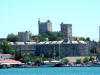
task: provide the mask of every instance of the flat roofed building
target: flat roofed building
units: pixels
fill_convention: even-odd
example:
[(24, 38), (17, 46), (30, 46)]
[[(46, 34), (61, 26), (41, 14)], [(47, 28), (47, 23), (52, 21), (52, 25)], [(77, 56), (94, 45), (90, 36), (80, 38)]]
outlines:
[(1, 59), (0, 64), (5, 65), (13, 65), (18, 64), (16, 65), (21, 64), (23, 64), (19, 61), (18, 61), (11, 59), (4, 59), (6, 60), (2, 60)]

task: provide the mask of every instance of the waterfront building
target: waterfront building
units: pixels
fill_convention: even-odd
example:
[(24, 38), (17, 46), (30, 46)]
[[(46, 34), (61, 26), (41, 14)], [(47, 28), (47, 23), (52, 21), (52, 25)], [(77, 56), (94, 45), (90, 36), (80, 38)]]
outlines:
[(82, 41), (74, 41), (70, 42), (56, 41), (50, 42), (52, 41), (47, 41), (49, 42), (41, 42), (37, 43), (36, 48), (36, 53), (37, 55), (44, 54), (44, 56), (49, 57), (51, 56), (50, 53), (52, 54), (52, 59), (54, 56), (54, 52), (56, 52), (56, 56), (59, 56), (59, 58), (63, 58), (69, 56), (88, 56), (89, 55), (88, 46), (86, 42)]
[(88, 56), (89, 55), (88, 46), (86, 42), (82, 41), (74, 41), (70, 42), (56, 41), (46, 41), (42, 42), (37, 42), (39, 43), (35, 42), (13, 42), (15, 43), (11, 42), (10, 43), (12, 46), (14, 50), (21, 50), (22, 55), (27, 55), (27, 54), (31, 57), (33, 58), (33, 56), (36, 56), (34, 55), (39, 56), (42, 54), (44, 54), (44, 56), (49, 57), (50, 57), (50, 54), (52, 54), (52, 59), (54, 56), (54, 52), (55, 52), (57, 57), (58, 55), (60, 59), (61, 58), (69, 56)]
[(19, 61), (18, 61), (11, 59), (4, 59), (6, 60), (2, 60), (1, 59), (0, 64), (8, 66), (8, 64), (10, 68), (11, 66), (12, 65), (19, 65), (23, 64)]
[(18, 41), (22, 42), (26, 42), (30, 40), (29, 37), (29, 32), (27, 31), (25, 32), (18, 32)]
[(36, 43), (37, 42), (10, 42), (11, 45), (13, 49), (21, 52), (22, 56), (28, 56), (33, 58), (35, 56), (35, 52), (36, 48), (35, 49)]
[(19, 61), (17, 61), (12, 59), (11, 60), (12, 56), (11, 54), (0, 54), (0, 64), (2, 65), (6, 65), (7, 68), (8, 64), (10, 68), (11, 65), (14, 65), (23, 64)]
[(0, 61), (3, 60), (10, 59), (11, 57), (11, 55), (9, 54), (0, 54)]
[(61, 25), (61, 31), (63, 34), (63, 38), (65, 42), (70, 41), (71, 41), (72, 37), (72, 24), (64, 24), (63, 22), (59, 25)]
[(39, 34), (47, 33), (45, 32), (47, 31), (52, 32), (52, 24), (50, 20), (47, 20), (47, 22), (40, 22), (40, 18), (38, 21), (39, 30)]

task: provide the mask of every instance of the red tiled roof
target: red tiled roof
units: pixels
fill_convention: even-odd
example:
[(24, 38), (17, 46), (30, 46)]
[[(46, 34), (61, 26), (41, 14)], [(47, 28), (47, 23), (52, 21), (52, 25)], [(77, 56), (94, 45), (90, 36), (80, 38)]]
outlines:
[(11, 56), (11, 54), (0, 54), (0, 56)]
[(17, 63), (15, 64), (19, 63), (18, 64), (22, 62), (10, 59), (4, 59), (6, 60), (1, 60), (0, 63)]

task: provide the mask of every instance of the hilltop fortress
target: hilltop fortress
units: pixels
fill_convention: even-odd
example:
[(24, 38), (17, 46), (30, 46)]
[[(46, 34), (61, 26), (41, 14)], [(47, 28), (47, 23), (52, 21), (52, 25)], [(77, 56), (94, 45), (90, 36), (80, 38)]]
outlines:
[[(57, 57), (61, 58), (69, 56), (89, 56), (90, 52), (89, 54), (89, 46), (87, 42), (83, 41), (78, 41), (80, 40), (75, 41), (73, 40), (72, 33), (72, 24), (64, 24), (63, 21), (60, 25), (61, 27), (61, 31), (59, 32), (63, 33), (63, 37), (61, 38), (64, 40), (58, 41), (43, 41), (41, 42), (37, 41), (39, 42), (34, 41), (30, 41), (29, 37), (29, 33), (28, 31), (24, 32), (18, 32), (18, 42), (10, 42), (10, 43), (12, 46), (14, 50), (20, 50), (22, 54), (22, 55), (26, 55), (26, 54), (32, 57), (33, 56), (38, 56), (42, 54), (44, 54), (44, 56), (48, 57), (50, 56), (50, 52), (54, 53), (55, 52)], [(39, 34), (42, 34), (46, 32), (47, 31), (51, 32), (52, 33), (53, 33), (52, 28), (52, 24), (50, 20), (47, 20), (47, 22), (40, 22), (40, 18), (38, 21), (39, 30)]]

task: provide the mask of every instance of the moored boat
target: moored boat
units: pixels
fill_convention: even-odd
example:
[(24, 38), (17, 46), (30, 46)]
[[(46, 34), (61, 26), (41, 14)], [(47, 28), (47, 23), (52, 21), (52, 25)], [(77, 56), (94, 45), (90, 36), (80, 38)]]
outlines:
[(41, 67), (55, 67), (55, 65), (56, 65), (61, 62), (59, 61), (53, 60), (55, 61), (43, 61), (43, 65), (42, 63)]
[(91, 66), (98, 67), (100, 67), (100, 61), (97, 61), (93, 63), (92, 62)]

